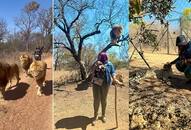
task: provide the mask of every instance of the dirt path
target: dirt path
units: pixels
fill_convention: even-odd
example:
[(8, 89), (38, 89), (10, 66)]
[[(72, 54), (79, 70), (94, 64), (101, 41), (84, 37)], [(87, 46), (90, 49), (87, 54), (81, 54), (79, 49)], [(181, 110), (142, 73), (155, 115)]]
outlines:
[[(107, 121), (106, 123), (102, 123), (101, 120), (98, 120), (95, 125), (96, 126), (92, 126), (91, 119), (93, 116), (93, 102), (92, 91), (92, 87), (90, 87), (86, 90), (80, 91), (76, 91), (77, 84), (69, 84), (71, 85), (61, 86), (59, 88), (55, 88), (54, 95), (55, 95), (54, 100), (54, 111), (55, 111), (54, 115), (55, 129), (64, 130), (108, 130), (113, 128), (117, 125), (115, 125), (114, 104), (115, 91), (114, 86), (111, 86), (108, 96), (108, 103), (106, 111), (106, 115)], [(127, 87), (119, 88), (118, 86), (118, 119), (119, 125), (118, 130), (127, 130), (128, 128), (128, 91)], [(128, 75), (127, 69), (126, 71), (122, 71), (124, 75)], [(101, 112), (100, 111), (99, 116), (101, 116)], [(127, 81), (126, 84), (127, 86)]]
[(51, 92), (52, 86), (52, 66), (51, 57), (47, 57), (45, 61), (48, 65), (48, 68), (46, 78), (46, 87), (44, 90), (45, 94), (40, 97), (36, 94), (37, 92), (36, 85), (35, 81), (31, 78), (27, 77), (26, 78), (24, 74), (21, 74), (21, 80), (19, 84), (15, 89), (7, 91), (5, 97), (6, 97), (6, 101), (5, 102), (1, 102), (0, 107), (0, 130), (51, 130), (52, 128), (52, 90)]

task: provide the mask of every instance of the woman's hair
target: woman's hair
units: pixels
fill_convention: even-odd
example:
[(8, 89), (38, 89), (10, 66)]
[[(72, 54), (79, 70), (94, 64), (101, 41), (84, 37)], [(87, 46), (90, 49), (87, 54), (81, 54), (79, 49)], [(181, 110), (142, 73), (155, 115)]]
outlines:
[(106, 53), (107, 52), (103, 52), (99, 54), (98, 57), (98, 61), (101, 61), (103, 64), (107, 62), (108, 61), (108, 57)]

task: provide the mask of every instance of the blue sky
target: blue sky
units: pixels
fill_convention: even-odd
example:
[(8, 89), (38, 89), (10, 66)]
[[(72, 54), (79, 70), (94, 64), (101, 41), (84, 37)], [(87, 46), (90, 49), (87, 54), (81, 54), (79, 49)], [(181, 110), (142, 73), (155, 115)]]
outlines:
[[(8, 25), (8, 29), (9, 31), (13, 31), (15, 27), (14, 20), (14, 18), (20, 15), (21, 13), (22, 8), (28, 3), (32, 0), (1, 0), (0, 9), (0, 18), (2, 18), (6, 21)], [(51, 0), (33, 0), (39, 3), (40, 4), (40, 8), (47, 8), (51, 7)]]
[[(98, 18), (103, 15), (101, 14), (103, 13), (107, 13), (108, 11), (108, 7), (103, 4), (101, 0), (98, 0), (96, 4), (97, 9), (95, 10), (93, 9), (86, 11), (86, 16), (89, 16), (85, 18), (87, 23), (87, 25), (86, 25), (89, 29), (89, 31), (87, 32), (94, 30), (94, 26), (96, 22), (97, 16)], [(101, 34), (95, 35), (88, 39), (84, 41), (84, 44), (88, 44), (93, 43), (91, 44), (96, 44), (96, 48), (97, 47), (101, 45), (102, 49), (108, 44), (109, 44), (110, 34), (111, 28), (109, 28), (105, 24), (100, 27)], [(118, 0), (119, 4), (123, 5), (123, 8), (127, 10), (122, 10), (125, 11), (124, 15), (114, 20), (115, 24), (121, 24), (123, 27), (124, 28), (123, 33), (124, 35), (128, 33), (128, 15), (127, 13), (128, 9), (128, 5), (127, 0)], [(114, 47), (108, 52), (115, 52), (120, 55), (119, 53), (120, 49), (119, 47)], [(60, 30), (56, 28), (54, 32), (54, 34), (63, 34)], [(67, 12), (70, 14), (66, 15), (67, 19), (71, 18), (72, 14), (71, 12)], [(109, 2), (111, 1), (107, 1), (105, 2)], [(85, 33), (87, 33), (86, 31)], [(64, 40), (63, 41), (64, 43)]]

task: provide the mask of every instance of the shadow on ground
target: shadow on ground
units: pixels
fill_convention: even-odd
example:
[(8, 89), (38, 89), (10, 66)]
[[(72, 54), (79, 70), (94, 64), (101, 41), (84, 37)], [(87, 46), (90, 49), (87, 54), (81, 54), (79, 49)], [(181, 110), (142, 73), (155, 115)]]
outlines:
[(27, 91), (28, 87), (29, 89), (29, 84), (21, 82), (13, 89), (9, 90), (6, 91), (4, 96), (5, 100), (16, 100), (22, 98), (26, 95)]
[(71, 117), (62, 119), (58, 121), (57, 121), (55, 125), (56, 129), (61, 128), (72, 129), (81, 128), (82, 130), (86, 130), (88, 125), (92, 123), (93, 118), (91, 118), (84, 116), (74, 116), (76, 117)]
[(76, 88), (75, 89), (76, 91), (80, 91), (87, 90), (91, 85), (90, 84), (92, 83), (88, 83), (88, 82), (84, 80), (85, 81), (80, 81), (82, 82), (78, 83)]
[(42, 88), (43, 93), (47, 96), (51, 95), (53, 90), (52, 84), (52, 80), (47, 80), (49, 81), (44, 81), (46, 82), (46, 86)]
[[(189, 80), (183, 75), (174, 75), (176, 74), (172, 75), (169, 79), (170, 84), (171, 83), (170, 87), (177, 89), (186, 89), (191, 91), (191, 83), (186, 82)], [(162, 78), (158, 75), (161, 73), (161, 70), (156, 70), (155, 72), (158, 79)]]

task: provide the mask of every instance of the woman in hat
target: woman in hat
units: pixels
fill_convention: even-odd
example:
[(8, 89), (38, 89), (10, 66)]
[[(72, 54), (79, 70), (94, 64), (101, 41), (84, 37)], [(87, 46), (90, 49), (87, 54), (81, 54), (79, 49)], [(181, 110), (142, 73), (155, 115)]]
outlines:
[(105, 113), (107, 104), (107, 97), (109, 89), (111, 85), (113, 79), (113, 82), (118, 84), (123, 85), (122, 83), (117, 80), (115, 75), (116, 75), (114, 66), (113, 65), (108, 59), (107, 53), (103, 52), (99, 54), (98, 58), (98, 62), (97, 62), (94, 74), (93, 83), (93, 93), (94, 103), (93, 102), (94, 109), (94, 121), (96, 121), (98, 116), (98, 112), (100, 104), (101, 103), (102, 110), (102, 114), (101, 119), (104, 124), (106, 121)]

